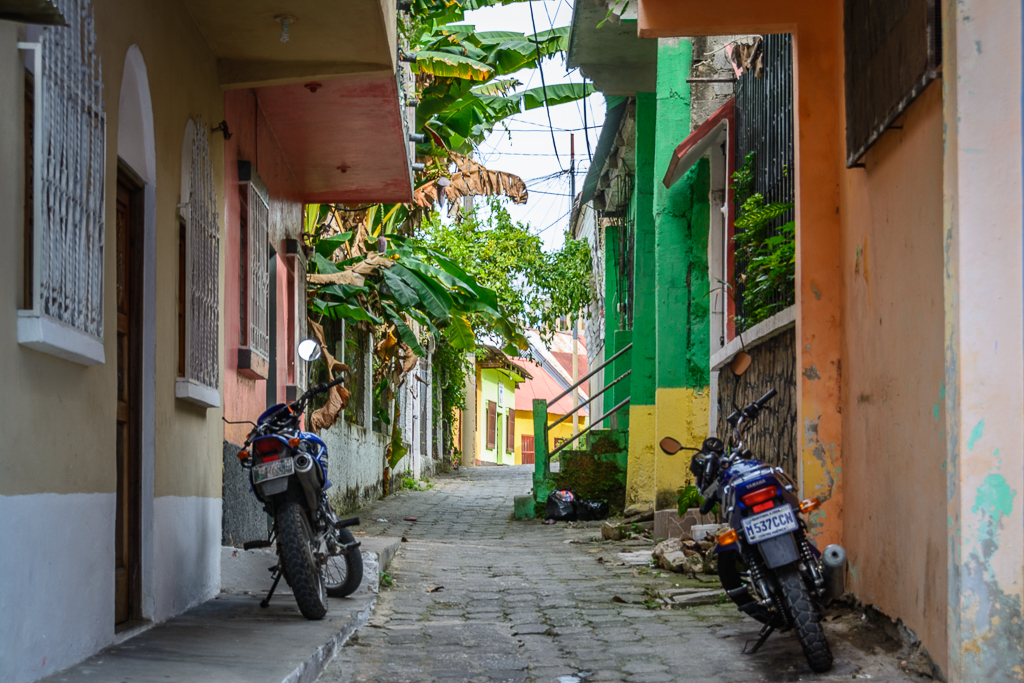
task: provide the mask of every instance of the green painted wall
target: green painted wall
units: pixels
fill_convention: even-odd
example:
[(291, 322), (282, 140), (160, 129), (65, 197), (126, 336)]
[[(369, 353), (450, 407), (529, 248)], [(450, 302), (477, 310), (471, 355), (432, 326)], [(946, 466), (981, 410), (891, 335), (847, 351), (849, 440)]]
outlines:
[(701, 388), (709, 385), (709, 306), (708, 249), (710, 173), (708, 159), (703, 159), (669, 189), (662, 182), (675, 149), (691, 132), (690, 85), (686, 82), (692, 62), (692, 44), (688, 39), (674, 41), (660, 41), (658, 57), (654, 200), (657, 321), (656, 384), (658, 388)]
[(655, 404), (656, 335), (648, 333), (656, 326), (656, 302), (651, 293), (655, 291), (655, 227), (654, 216), (655, 150), (655, 135), (657, 100), (655, 93), (638, 93), (636, 100), (636, 170), (633, 200), (630, 209), (634, 220), (635, 246), (634, 250), (633, 317), (632, 329), (644, 332), (634, 335), (632, 352), (631, 407)]

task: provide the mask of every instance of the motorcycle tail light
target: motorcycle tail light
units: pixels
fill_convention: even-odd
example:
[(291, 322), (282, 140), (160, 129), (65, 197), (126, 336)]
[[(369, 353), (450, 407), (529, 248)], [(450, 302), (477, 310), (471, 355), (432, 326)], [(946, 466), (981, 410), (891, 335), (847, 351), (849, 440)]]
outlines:
[(775, 486), (769, 486), (754, 491), (741, 497), (742, 502), (748, 506), (753, 506), (771, 499), (775, 497), (777, 490)]
[(754, 506), (753, 505), (752, 511), (755, 513), (759, 513), (774, 507), (774, 500), (769, 500), (765, 502)]
[(253, 444), (253, 448), (260, 457), (261, 462), (267, 462), (277, 460), (281, 457), (282, 444), (275, 439), (271, 438), (258, 439)]
[(799, 510), (800, 512), (805, 514), (813, 511), (820, 507), (821, 503), (818, 498), (811, 498), (805, 500), (800, 503)]

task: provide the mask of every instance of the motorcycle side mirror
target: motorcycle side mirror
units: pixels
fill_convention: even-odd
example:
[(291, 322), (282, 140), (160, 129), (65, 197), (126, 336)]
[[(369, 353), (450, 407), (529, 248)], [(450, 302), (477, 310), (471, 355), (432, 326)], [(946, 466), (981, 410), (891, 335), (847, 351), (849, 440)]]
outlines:
[(673, 455), (679, 452), (684, 447), (678, 441), (670, 437), (665, 437), (660, 442), (660, 447), (662, 451), (669, 455)]
[(303, 361), (310, 362), (317, 360), (321, 355), (321, 351), (320, 346), (316, 340), (312, 339), (305, 339), (297, 344), (297, 352), (299, 356)]
[(733, 374), (738, 377), (743, 375), (749, 368), (752, 362), (751, 356), (745, 352), (741, 351), (733, 358), (730, 364), (730, 368)]

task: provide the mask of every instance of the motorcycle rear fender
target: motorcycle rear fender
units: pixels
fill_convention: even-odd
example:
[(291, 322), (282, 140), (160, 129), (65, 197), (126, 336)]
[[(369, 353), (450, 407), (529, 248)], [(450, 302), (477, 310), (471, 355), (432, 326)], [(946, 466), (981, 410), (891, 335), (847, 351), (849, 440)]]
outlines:
[(798, 561), (800, 557), (793, 534), (789, 533), (762, 541), (757, 546), (768, 568), (777, 568)]

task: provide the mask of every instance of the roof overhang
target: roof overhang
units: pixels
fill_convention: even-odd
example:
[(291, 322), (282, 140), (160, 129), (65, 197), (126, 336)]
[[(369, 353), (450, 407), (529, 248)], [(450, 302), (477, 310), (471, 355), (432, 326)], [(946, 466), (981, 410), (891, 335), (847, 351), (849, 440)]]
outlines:
[(735, 99), (731, 98), (676, 147), (672, 155), (663, 183), (666, 188), (670, 187), (676, 182), (701, 158), (714, 146), (719, 145), (727, 140), (731, 130), (735, 129)]
[(626, 109), (627, 102), (626, 98), (606, 98), (607, 108), (602, 129), (597, 144), (594, 156), (585, 179), (581, 195), (580, 205), (584, 205), (592, 201), (597, 190), (599, 180), (616, 138), (621, 121)]
[(623, 21), (616, 18), (605, 20), (608, 15), (608, 8), (605, 3), (592, 0), (577, 0), (574, 4), (569, 46), (567, 52), (568, 67), (579, 67), (583, 75), (593, 81), (595, 88), (608, 96), (632, 96), (639, 92), (652, 92), (656, 91), (657, 69), (657, 40), (638, 38), (636, 21)]
[(276, 0), (183, 0), (215, 57), (222, 89), (252, 88), (278, 142), (304, 201), (356, 203), (405, 202), (413, 200), (413, 176), (410, 163), (414, 152), (409, 142), (405, 98), (398, 80), (396, 4), (393, 0), (291, 0), (283, 4)]

